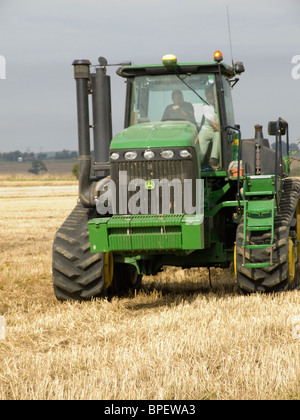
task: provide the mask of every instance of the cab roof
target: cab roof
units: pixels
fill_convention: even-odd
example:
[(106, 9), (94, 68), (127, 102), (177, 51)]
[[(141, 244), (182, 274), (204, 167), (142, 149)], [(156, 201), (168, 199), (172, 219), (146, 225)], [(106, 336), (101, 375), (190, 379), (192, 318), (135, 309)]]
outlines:
[[(229, 79), (237, 75), (232, 67), (224, 63), (208, 62), (204, 62), (202, 63), (178, 63), (176, 69), (176, 74), (184, 74), (189, 73), (193, 74), (204, 73), (215, 73), (219, 72), (219, 65), (222, 74)], [(161, 75), (174, 74), (174, 71), (170, 70), (167, 70), (165, 66), (161, 64), (153, 64), (151, 65), (137, 65), (125, 66), (121, 67), (117, 70), (117, 74), (125, 78), (129, 78), (137, 76), (156, 75)]]

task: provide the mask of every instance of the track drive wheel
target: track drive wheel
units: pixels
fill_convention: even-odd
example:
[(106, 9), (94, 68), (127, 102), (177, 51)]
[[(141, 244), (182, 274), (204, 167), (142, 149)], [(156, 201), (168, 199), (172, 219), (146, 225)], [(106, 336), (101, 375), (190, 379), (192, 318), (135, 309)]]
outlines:
[[(286, 180), (284, 193), (280, 205), (280, 211), (275, 221), (272, 263), (270, 266), (262, 268), (251, 268), (243, 266), (243, 253), (244, 225), (242, 220), (237, 229), (234, 257), (234, 264), (237, 281), (241, 294), (248, 294), (254, 292), (270, 293), (296, 289), (300, 289), (300, 274), (299, 270), (300, 256), (300, 202), (299, 198), (300, 180), (295, 180), (291, 178)], [(245, 249), (245, 264), (250, 263), (262, 263), (270, 261), (270, 247), (261, 249)], [(270, 243), (270, 233), (252, 232), (251, 237), (247, 237), (247, 243), (254, 245), (258, 245)]]
[[(277, 292), (296, 288), (299, 283), (299, 268), (298, 253), (296, 253), (298, 247), (293, 238), (289, 236), (289, 229), (285, 225), (275, 229), (274, 235), (273, 254), (273, 263), (269, 267), (261, 268), (248, 268), (243, 265), (243, 223), (241, 223), (237, 230), (237, 234), (235, 256), (235, 268), (238, 284), (241, 294), (246, 294), (254, 292), (260, 292), (264, 293)], [(270, 261), (270, 248), (267, 249), (245, 250), (245, 263), (258, 263)], [(266, 243), (270, 239), (269, 235), (264, 234), (251, 239), (251, 244), (261, 244)]]
[(57, 298), (62, 301), (67, 300), (77, 300), (79, 301), (88, 300), (94, 297), (101, 297), (106, 295), (107, 288), (109, 287), (112, 280), (110, 256), (105, 253), (90, 253), (90, 247), (88, 229), (89, 209), (84, 208), (81, 204), (77, 204), (55, 235), (53, 245), (53, 279), (54, 291)]

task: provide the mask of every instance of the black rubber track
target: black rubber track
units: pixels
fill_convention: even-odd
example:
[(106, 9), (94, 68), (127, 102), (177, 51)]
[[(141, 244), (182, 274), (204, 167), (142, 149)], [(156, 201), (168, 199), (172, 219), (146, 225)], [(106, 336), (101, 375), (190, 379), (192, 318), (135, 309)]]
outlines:
[[(242, 246), (244, 233), (243, 228), (243, 219), (238, 226), (236, 240), (236, 254), (237, 280), (241, 293), (261, 292), (266, 293), (283, 291), (300, 287), (299, 267), (297, 262), (295, 269), (296, 271), (295, 279), (291, 282), (289, 280), (289, 237), (292, 230), (296, 231), (297, 225), (296, 211), (298, 201), (300, 194), (300, 178), (285, 178), (283, 186), (283, 190), (280, 202), (280, 212), (275, 216), (274, 231), (273, 258), (273, 264), (265, 268), (247, 268), (242, 265), (243, 259), (243, 250)], [(263, 262), (270, 261), (270, 247), (265, 249), (245, 250), (245, 262)], [(270, 233), (256, 232), (256, 233), (251, 232), (251, 237), (247, 236), (247, 243), (254, 244), (265, 244), (270, 243)], [(250, 235), (249, 231), (246, 235)]]
[(55, 295), (60, 300), (88, 300), (93, 297), (104, 296), (106, 292), (105, 288), (103, 264), (103, 253), (91, 253), (88, 232), (88, 214), (89, 210), (78, 204), (67, 218), (55, 235), (53, 246), (53, 282)]

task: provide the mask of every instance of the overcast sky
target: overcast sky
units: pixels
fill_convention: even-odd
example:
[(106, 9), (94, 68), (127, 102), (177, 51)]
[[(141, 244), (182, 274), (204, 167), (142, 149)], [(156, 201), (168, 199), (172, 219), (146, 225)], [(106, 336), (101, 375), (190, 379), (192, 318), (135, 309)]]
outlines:
[[(77, 132), (75, 90), (72, 62), (77, 58), (87, 58), (96, 65), (98, 56), (105, 56), (109, 62), (132, 61), (136, 64), (160, 63), (163, 55), (169, 53), (175, 54), (180, 62), (213, 61), (213, 51), (220, 49), (223, 53), (224, 61), (231, 64), (231, 57), (227, 19), (227, 5), (229, 10), (233, 57), (233, 61), (243, 61), (246, 70), (233, 90), (236, 123), (240, 123), (243, 138), (253, 137), (255, 124), (262, 124), (267, 138), (267, 122), (281, 116), (289, 122), (290, 142), (296, 142), (300, 135), (300, 66), (291, 62), (298, 54), (300, 64), (300, 0), (87, 0), (0, 0), (0, 55), (6, 59), (6, 79), (1, 79), (4, 73), (0, 66), (0, 152), (16, 150), (40, 152), (62, 150), (77, 150)], [(115, 75), (115, 69), (110, 68), (109, 73), (112, 77), (113, 134), (123, 128), (125, 82)]]

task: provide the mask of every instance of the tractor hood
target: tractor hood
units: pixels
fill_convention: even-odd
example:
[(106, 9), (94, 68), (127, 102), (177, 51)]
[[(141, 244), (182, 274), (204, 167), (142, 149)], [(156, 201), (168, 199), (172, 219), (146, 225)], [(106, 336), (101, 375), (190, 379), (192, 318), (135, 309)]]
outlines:
[(145, 123), (131, 126), (123, 130), (114, 137), (111, 142), (110, 147), (111, 150), (121, 149), (167, 147), (178, 147), (182, 146), (187, 147), (195, 147), (195, 145), (198, 141), (198, 134), (196, 126), (187, 121), (163, 121), (165, 122)]

